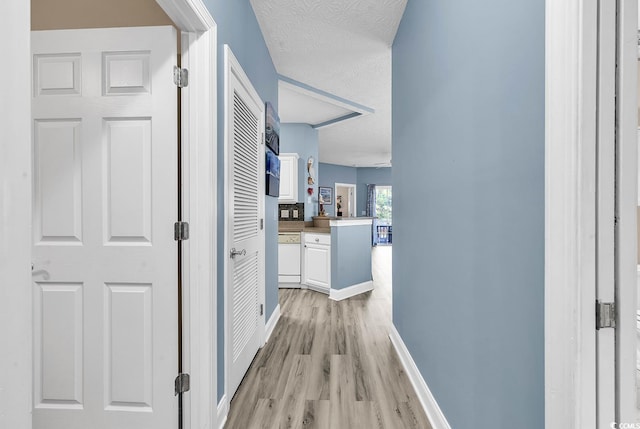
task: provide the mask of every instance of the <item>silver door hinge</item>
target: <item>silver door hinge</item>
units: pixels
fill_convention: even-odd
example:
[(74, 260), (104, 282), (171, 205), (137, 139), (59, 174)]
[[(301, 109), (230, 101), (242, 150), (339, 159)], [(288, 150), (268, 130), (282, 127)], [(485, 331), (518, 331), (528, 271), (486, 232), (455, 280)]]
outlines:
[(187, 392), (190, 390), (190, 378), (189, 374), (185, 373), (181, 373), (176, 377), (175, 382), (175, 395), (176, 395)]
[(597, 330), (605, 328), (616, 328), (616, 307), (615, 303), (611, 302), (600, 302), (599, 299), (596, 303), (596, 328)]
[(174, 84), (180, 88), (183, 88), (188, 86), (188, 70), (184, 68), (181, 68), (177, 66), (174, 66), (173, 72)]
[(260, 304), (260, 315), (261, 317), (264, 313), (264, 305), (262, 304)]
[(260, 220), (260, 228), (261, 230), (264, 229), (264, 220), (262, 217)]
[(189, 226), (188, 222), (176, 222), (174, 225), (174, 239), (177, 241), (188, 240), (189, 236)]
[(265, 133), (263, 132), (262, 131), (261, 138), (262, 136), (261, 140), (261, 144), (265, 144)]

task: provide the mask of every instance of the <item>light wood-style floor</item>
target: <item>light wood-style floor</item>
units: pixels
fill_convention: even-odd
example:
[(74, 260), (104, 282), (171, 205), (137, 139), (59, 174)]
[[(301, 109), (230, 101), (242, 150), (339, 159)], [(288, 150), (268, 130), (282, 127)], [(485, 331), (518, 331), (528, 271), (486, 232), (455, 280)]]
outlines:
[(281, 317), (269, 341), (258, 353), (231, 403), (226, 429), (283, 428), (370, 429), (431, 428), (388, 337), (388, 328), (391, 323), (391, 247), (378, 247), (373, 250), (374, 280), (375, 290), (340, 302), (330, 301), (326, 295), (307, 290), (280, 289)]

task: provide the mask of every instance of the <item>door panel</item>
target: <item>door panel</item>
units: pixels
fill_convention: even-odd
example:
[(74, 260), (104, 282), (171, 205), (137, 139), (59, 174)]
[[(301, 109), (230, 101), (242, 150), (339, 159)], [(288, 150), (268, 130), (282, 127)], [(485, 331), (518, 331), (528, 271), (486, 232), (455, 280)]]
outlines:
[(34, 360), (36, 373), (43, 376), (34, 378), (34, 398), (36, 407), (64, 408), (81, 409), (83, 402), (83, 285), (78, 283), (48, 283), (36, 283), (34, 320), (35, 336), (41, 342), (35, 347)]
[(176, 32), (172, 27), (139, 28), (32, 32), (33, 67), (34, 171), (34, 381), (35, 387), (33, 427), (51, 429), (161, 429), (174, 427), (177, 421), (177, 407), (172, 384), (177, 372), (177, 252), (172, 229), (177, 215), (177, 93), (171, 77), (176, 58)]
[(72, 244), (82, 242), (82, 151), (80, 139), (81, 122), (77, 120), (37, 120), (34, 125), (34, 158), (35, 164), (34, 179), (36, 198), (34, 205), (34, 209), (39, 218), (34, 225), (34, 234), (38, 243), (54, 242)]
[(232, 66), (227, 69), (226, 108), (228, 135), (227, 149), (229, 158), (227, 175), (229, 194), (227, 199), (228, 209), (228, 250), (234, 249), (238, 252), (230, 256), (227, 275), (228, 342), (226, 355), (229, 363), (227, 396), (231, 399), (264, 340), (264, 314), (259, 313), (264, 300), (264, 231), (260, 224), (264, 209), (264, 147), (262, 140), (264, 125), (264, 104), (259, 98), (248, 79), (231, 53), (227, 50), (227, 62)]

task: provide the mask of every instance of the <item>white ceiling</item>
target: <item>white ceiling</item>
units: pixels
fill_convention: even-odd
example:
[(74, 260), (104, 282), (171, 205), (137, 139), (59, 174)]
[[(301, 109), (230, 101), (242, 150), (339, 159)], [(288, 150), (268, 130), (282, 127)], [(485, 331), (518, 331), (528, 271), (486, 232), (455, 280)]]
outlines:
[[(336, 96), (373, 109), (373, 113), (319, 129), (319, 157), (321, 162), (353, 166), (377, 166), (390, 165), (391, 155), (391, 46), (406, 5), (406, 0), (250, 0), (252, 4), (275, 66), (279, 74)], [(279, 99), (279, 116), (290, 118), (286, 112), (291, 109), (286, 96)]]
[(313, 125), (321, 124), (354, 113), (353, 109), (338, 103), (334, 100), (292, 84), (279, 80), (278, 93), (279, 116), (282, 123), (305, 123)]

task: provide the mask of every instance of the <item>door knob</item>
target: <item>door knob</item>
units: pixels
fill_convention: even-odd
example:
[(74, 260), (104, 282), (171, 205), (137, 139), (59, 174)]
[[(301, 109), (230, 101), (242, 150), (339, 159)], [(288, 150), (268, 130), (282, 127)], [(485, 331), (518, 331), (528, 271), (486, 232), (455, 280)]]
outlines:
[(234, 258), (239, 255), (241, 256), (245, 256), (246, 254), (246, 250), (244, 249), (240, 251), (239, 251), (234, 248), (233, 247), (230, 251), (230, 257), (233, 258)]

